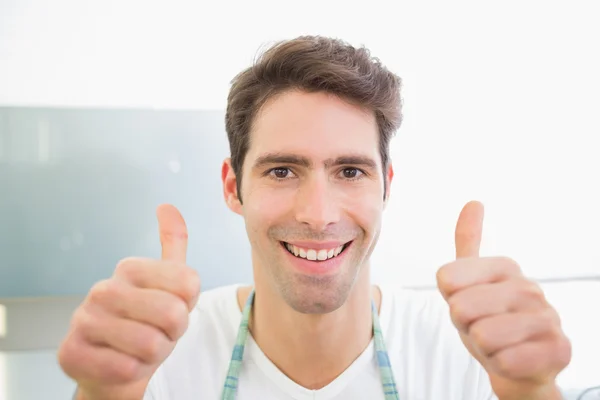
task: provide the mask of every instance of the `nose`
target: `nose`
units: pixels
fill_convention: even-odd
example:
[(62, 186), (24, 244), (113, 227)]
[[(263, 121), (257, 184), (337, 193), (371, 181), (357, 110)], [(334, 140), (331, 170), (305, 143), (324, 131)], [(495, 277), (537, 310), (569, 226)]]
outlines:
[(334, 190), (326, 176), (317, 176), (309, 179), (302, 183), (297, 195), (295, 207), (296, 211), (296, 220), (303, 224), (309, 225), (312, 230), (319, 231), (324, 231), (329, 225), (337, 223), (340, 219), (340, 206), (336, 200)]

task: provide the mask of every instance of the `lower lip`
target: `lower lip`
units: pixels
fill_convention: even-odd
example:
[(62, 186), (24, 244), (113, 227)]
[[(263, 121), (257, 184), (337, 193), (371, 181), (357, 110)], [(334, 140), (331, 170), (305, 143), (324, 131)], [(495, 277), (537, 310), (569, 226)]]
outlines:
[(353, 243), (349, 243), (339, 255), (326, 260), (321, 261), (317, 260), (313, 261), (303, 258), (297, 257), (289, 252), (283, 243), (281, 243), (282, 249), (290, 259), (292, 265), (303, 274), (312, 275), (330, 275), (335, 273), (339, 269), (345, 258), (348, 249)]

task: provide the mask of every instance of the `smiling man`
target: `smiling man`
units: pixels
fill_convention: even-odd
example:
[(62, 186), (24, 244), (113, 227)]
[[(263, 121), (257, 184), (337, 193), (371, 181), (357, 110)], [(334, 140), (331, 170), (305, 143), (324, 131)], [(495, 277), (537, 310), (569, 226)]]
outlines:
[[(184, 220), (175, 207), (165, 204), (157, 210), (163, 251), (161, 261), (130, 257), (118, 263), (113, 277), (94, 286), (73, 317), (73, 324), (58, 353), (62, 369), (78, 382), (77, 398), (82, 400), (119, 399), (189, 400), (196, 399), (295, 399), (534, 400), (561, 399), (554, 379), (570, 360), (570, 344), (561, 329), (557, 312), (548, 304), (538, 286), (524, 277), (518, 265), (508, 257), (479, 258), (483, 211), (481, 203), (469, 202), (460, 214), (455, 235), (457, 259), (441, 267), (437, 276), (439, 292), (429, 293), (401, 289), (401, 281), (380, 287), (370, 284), (370, 256), (377, 242), (394, 175), (389, 156), (389, 140), (401, 123), (400, 79), (371, 57), (365, 48), (354, 48), (341, 41), (319, 37), (302, 37), (272, 46), (252, 67), (235, 77), (228, 100), (226, 126), (232, 154), (222, 166), (223, 195), (229, 208), (243, 217), (252, 251), (253, 286), (233, 285), (201, 293), (198, 275), (186, 264), (187, 232)], [(392, 259), (386, 268), (397, 267)]]

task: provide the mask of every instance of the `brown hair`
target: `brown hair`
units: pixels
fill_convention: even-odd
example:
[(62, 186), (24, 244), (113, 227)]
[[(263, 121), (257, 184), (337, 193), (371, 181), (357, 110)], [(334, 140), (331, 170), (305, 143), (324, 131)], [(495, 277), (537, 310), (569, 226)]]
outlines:
[(295, 39), (279, 42), (260, 55), (252, 66), (238, 74), (233, 80), (228, 97), (225, 122), (230, 147), (232, 167), (236, 176), (238, 196), (241, 202), (241, 186), (242, 166), (249, 147), (250, 133), (254, 118), (267, 100), (278, 94), (293, 89), (309, 92), (327, 92), (374, 113), (380, 134), (379, 144), (384, 176), (389, 162), (389, 142), (392, 136), (400, 126), (402, 119), (402, 101), (400, 95), (401, 79), (384, 67), (378, 59), (371, 56), (369, 50), (364, 47), (356, 48), (341, 40), (318, 36), (302, 36)]

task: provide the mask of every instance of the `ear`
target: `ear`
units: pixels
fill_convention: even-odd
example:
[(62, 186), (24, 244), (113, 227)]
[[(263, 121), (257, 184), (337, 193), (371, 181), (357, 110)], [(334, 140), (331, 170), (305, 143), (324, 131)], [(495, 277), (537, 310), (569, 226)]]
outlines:
[(242, 215), (242, 206), (239, 200), (237, 189), (237, 179), (234, 171), (231, 164), (231, 159), (227, 157), (224, 161), (222, 165), (221, 176), (223, 184), (223, 192), (225, 201), (230, 210), (238, 214)]
[(384, 200), (384, 209), (386, 208), (391, 192), (391, 186), (394, 175), (393, 166), (392, 167), (392, 162), (390, 161), (387, 169), (385, 178), (386, 186), (386, 196)]

